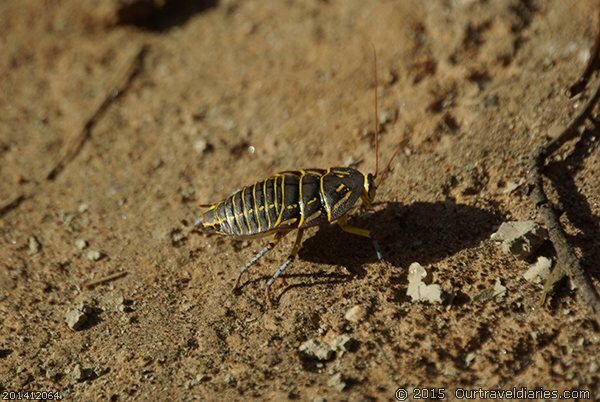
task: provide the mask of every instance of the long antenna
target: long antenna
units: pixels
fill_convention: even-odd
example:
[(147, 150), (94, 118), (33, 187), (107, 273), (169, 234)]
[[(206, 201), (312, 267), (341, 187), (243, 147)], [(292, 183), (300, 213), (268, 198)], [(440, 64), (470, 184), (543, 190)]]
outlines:
[(379, 137), (378, 135), (379, 131), (378, 106), (378, 88), (377, 65), (377, 56), (376, 49), (373, 43), (371, 41), (371, 45), (373, 49), (374, 61), (374, 74), (375, 96), (374, 100), (375, 122), (375, 130), (374, 134), (375, 140), (375, 149), (376, 155), (375, 168), (375, 172), (374, 177), (377, 177), (378, 173), (379, 161)]
[(384, 169), (379, 179), (376, 183), (376, 188), (378, 188), (381, 184), (389, 172), (391, 168), (391, 165), (393, 161), (400, 152), (406, 145), (408, 143), (408, 139), (404, 138), (398, 145), (396, 150), (389, 160)]

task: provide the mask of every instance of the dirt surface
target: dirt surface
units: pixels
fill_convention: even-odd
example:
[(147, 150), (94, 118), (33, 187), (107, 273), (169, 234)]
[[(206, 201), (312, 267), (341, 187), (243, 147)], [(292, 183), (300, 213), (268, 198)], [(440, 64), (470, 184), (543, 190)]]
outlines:
[[(0, 206), (15, 201), (0, 216), (0, 391), (53, 390), (72, 400), (186, 399), (215, 400), (392, 400), (398, 387), (586, 389), (598, 393), (600, 340), (586, 308), (564, 282), (550, 302), (540, 307), (541, 287), (522, 278), (532, 261), (516, 260), (488, 238), (503, 221), (536, 218), (522, 185), (529, 155), (550, 136), (558, 134), (588, 95), (570, 100), (564, 93), (585, 68), (597, 27), (596, 0), (416, 1), (167, 1), (1, 0), (0, 6)], [(379, 191), (375, 211), (351, 219), (352, 224), (372, 229), (382, 245), (384, 261), (377, 261), (369, 241), (343, 233), (336, 225), (308, 231), (298, 259), (273, 288), (278, 304), (274, 309), (265, 304), (264, 283), (291, 248), (291, 236), (245, 276), (239, 296), (231, 293), (239, 267), (263, 246), (264, 240), (243, 241), (201, 234), (191, 229), (203, 203), (218, 201), (240, 187), (286, 169), (351, 165), (366, 173), (374, 169), (373, 122), (373, 42), (378, 53), (382, 164), (403, 140), (407, 142)], [(597, 129), (590, 128), (551, 161), (547, 186), (564, 213), (563, 224), (598, 289), (600, 250), (600, 156)], [(407, 295), (409, 265), (419, 262), (447, 297), (442, 305), (414, 302)], [(87, 124), (90, 130), (82, 145), (52, 181), (46, 177)], [(483, 304), (475, 297), (498, 281), (507, 291)], [(326, 350), (320, 361), (298, 350), (309, 339)], [(117, 273), (125, 275), (89, 288), (83, 284)], [(105, 98), (120, 87), (120, 92), (93, 118)], [(555, 257), (550, 245), (535, 254)]]

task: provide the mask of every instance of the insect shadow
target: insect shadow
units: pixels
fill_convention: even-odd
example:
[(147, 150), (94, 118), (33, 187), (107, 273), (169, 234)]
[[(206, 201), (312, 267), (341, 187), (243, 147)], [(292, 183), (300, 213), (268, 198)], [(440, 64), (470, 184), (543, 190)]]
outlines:
[[(424, 264), (434, 263), (463, 249), (471, 247), (490, 236), (495, 226), (501, 222), (502, 218), (498, 213), (462, 204), (447, 202), (417, 202), (406, 206), (396, 202), (387, 202), (385, 208), (375, 212), (350, 219), (350, 224), (372, 230), (381, 245), (384, 260), (397, 267), (406, 267), (413, 262)], [(369, 240), (345, 233), (334, 224), (321, 227), (315, 235), (306, 239), (299, 253), (300, 259), (321, 264), (341, 265), (347, 268), (352, 274), (361, 276), (365, 274), (363, 264), (377, 261), (373, 247)]]
[(196, 15), (218, 6), (218, 0), (170, 0), (161, 4), (155, 4), (158, 2), (146, 1), (140, 1), (130, 2), (124, 5), (118, 10), (117, 19), (119, 25), (133, 25), (148, 31), (160, 32), (164, 32), (184, 24)]

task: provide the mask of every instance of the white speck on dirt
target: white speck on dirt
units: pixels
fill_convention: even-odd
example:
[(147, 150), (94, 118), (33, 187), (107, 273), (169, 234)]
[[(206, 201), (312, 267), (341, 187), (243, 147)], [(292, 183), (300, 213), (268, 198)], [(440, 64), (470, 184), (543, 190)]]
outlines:
[(37, 239), (35, 236), (30, 236), (28, 240), (28, 253), (29, 255), (33, 255), (38, 254), (41, 250), (41, 244)]
[(90, 250), (86, 255), (87, 259), (94, 261), (97, 261), (101, 259), (103, 255), (100, 251), (96, 250)]
[(194, 151), (198, 153), (199, 154), (203, 154), (208, 148), (208, 143), (206, 139), (200, 138), (194, 142), (193, 147)]
[(334, 389), (339, 392), (343, 391), (346, 387), (347, 385), (345, 381), (344, 382), (343, 377), (341, 373), (337, 373), (333, 375), (332, 375), (328, 381), (327, 384)]
[(529, 282), (534, 283), (540, 283), (546, 279), (550, 273), (550, 270), (552, 266), (552, 260), (544, 256), (539, 256), (534, 264), (531, 264), (529, 268), (522, 276)]
[(427, 275), (425, 268), (415, 261), (409, 266), (407, 295), (411, 297), (413, 302), (418, 301), (427, 302), (436, 304), (442, 302), (442, 294), (440, 286), (437, 284), (427, 284), (423, 281)]
[(75, 247), (76, 245), (77, 249), (81, 250), (85, 249), (88, 245), (87, 241), (84, 239), (77, 239), (75, 242)]

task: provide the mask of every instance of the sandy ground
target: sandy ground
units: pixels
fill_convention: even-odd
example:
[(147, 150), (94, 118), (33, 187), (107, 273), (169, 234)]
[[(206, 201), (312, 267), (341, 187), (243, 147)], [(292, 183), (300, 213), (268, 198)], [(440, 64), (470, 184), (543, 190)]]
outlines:
[[(540, 306), (541, 287), (522, 278), (530, 263), (506, 254), (489, 237), (503, 221), (536, 218), (521, 185), (530, 153), (562, 128), (588, 95), (571, 100), (564, 93), (585, 68), (597, 27), (597, 2), (592, 0), (420, 1), (171, 1), (162, 8), (163, 1), (1, 0), (0, 6), (0, 205), (16, 200), (0, 217), (0, 391), (56, 391), (70, 400), (196, 400), (393, 400), (396, 388), (446, 387), (451, 400), (455, 388), (587, 389), (593, 398), (599, 387), (600, 339), (588, 313), (565, 282), (546, 305)], [(368, 241), (345, 234), (336, 225), (309, 230), (297, 260), (273, 289), (279, 306), (269, 308), (264, 299), (264, 283), (291, 247), (291, 236), (245, 276), (240, 295), (231, 293), (238, 269), (265, 241), (240, 241), (191, 231), (200, 204), (220, 200), (239, 187), (286, 169), (351, 165), (366, 173), (374, 169), (373, 124), (373, 59), (370, 41), (378, 53), (381, 159), (385, 163), (403, 140), (407, 142), (380, 189), (375, 211), (351, 219), (354, 224), (374, 230), (386, 258), (378, 262)], [(547, 186), (563, 212), (562, 220), (597, 288), (600, 275), (600, 157), (597, 128), (589, 128), (550, 163)], [(132, 80), (97, 118), (83, 147), (53, 180), (44, 179), (143, 48), (147, 49)], [(406, 295), (408, 266), (418, 261), (448, 297), (442, 305), (414, 302)], [(308, 340), (338, 347), (321, 362), (299, 352), (299, 347)], [(480, 304), (474, 297), (498, 281), (507, 288), (504, 296)], [(85, 322), (75, 332), (64, 320), (83, 305)], [(83, 284), (121, 272), (127, 275), (92, 288)], [(535, 255), (555, 256), (547, 245)], [(360, 317), (344, 317), (353, 306)]]

